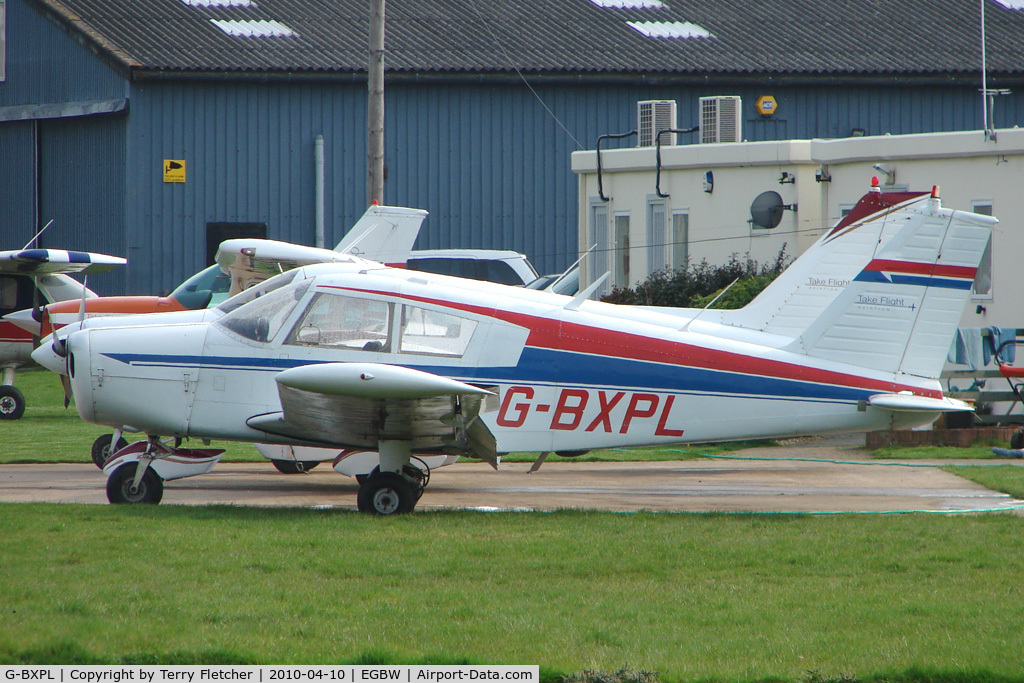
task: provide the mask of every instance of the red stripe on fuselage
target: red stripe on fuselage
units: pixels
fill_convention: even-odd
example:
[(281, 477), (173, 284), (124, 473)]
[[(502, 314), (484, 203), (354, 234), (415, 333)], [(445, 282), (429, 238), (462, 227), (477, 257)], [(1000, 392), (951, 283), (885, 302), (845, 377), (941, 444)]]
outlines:
[(908, 390), (917, 395), (941, 398), (943, 393), (891, 382), (867, 379), (861, 376), (798, 365), (661, 339), (509, 311), (394, 292), (326, 285), (325, 288), (396, 297), (402, 299), (446, 307), (495, 318), (529, 329), (526, 345), (538, 348), (727, 372), (893, 393)]
[(874, 259), (866, 266), (864, 270), (883, 272), (969, 279), (974, 279), (977, 269), (972, 267), (903, 261), (899, 261), (880, 259)]

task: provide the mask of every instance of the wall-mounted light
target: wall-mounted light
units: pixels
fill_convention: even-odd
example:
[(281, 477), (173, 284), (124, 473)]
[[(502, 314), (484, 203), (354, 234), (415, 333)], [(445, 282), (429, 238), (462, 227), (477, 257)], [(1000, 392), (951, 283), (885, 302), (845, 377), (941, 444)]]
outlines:
[(823, 165), (819, 169), (815, 174), (815, 178), (816, 182), (820, 183), (825, 182), (831, 182), (831, 176), (828, 171), (827, 167)]
[(896, 172), (895, 168), (887, 168), (879, 164), (875, 164), (871, 167), (880, 173), (884, 174), (886, 177), (885, 185), (894, 185), (896, 178)]
[(703, 191), (709, 194), (713, 192), (714, 186), (714, 179), (713, 172), (709, 170), (705, 174), (703, 182)]
[(778, 184), (795, 184), (795, 176), (786, 171), (782, 171)]

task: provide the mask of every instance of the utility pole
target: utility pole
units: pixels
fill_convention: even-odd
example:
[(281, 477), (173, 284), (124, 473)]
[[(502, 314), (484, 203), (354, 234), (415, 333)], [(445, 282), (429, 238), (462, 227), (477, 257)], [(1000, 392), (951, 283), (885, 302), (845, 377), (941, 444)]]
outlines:
[(367, 154), (368, 169), (367, 174), (367, 205), (376, 201), (383, 204), (384, 178), (384, 24), (385, 0), (370, 0), (369, 50), (368, 77), (368, 109), (367, 113), (368, 125)]

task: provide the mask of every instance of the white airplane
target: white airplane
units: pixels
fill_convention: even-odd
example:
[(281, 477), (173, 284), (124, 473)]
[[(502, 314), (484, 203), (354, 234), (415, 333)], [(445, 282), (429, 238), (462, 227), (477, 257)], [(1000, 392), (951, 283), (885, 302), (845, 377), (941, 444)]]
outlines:
[[(71, 333), (63, 349), (41, 346), (35, 359), (51, 368), (67, 363), (79, 413), (87, 421), (115, 426), (128, 423), (151, 436), (116, 453), (106, 464), (110, 502), (158, 502), (164, 481), (207, 472), (219, 461), (220, 451), (184, 449), (158, 437), (217, 439), (378, 451), (380, 466), (359, 485), (358, 509), (379, 515), (412, 511), (422, 493), (427, 473), (411, 465), (419, 454), (462, 453), (497, 465), (500, 452), (546, 452), (871, 430), (928, 424), (943, 412), (971, 409), (965, 403), (944, 397), (938, 378), (995, 218), (941, 208), (936, 190), (932, 196), (841, 224), (825, 238), (834, 242), (860, 230), (876, 236), (870, 258), (811, 320), (787, 324), (795, 334), (759, 329), (772, 323), (706, 311), (685, 315), (586, 301), (588, 290), (572, 297), (387, 268), (324, 266), (301, 270), (290, 283), (238, 307), (213, 322), (89, 328)], [(832, 253), (824, 248), (808, 251), (790, 267), (798, 273), (821, 272), (810, 261)], [(798, 320), (800, 303), (776, 302), (773, 319)]]
[[(96, 253), (34, 248), (26, 248), (20, 250), (0, 251), (0, 316), (27, 308), (30, 315), (38, 312), (39, 308), (53, 302), (72, 300), (73, 305), (82, 306), (82, 300), (96, 299), (96, 294), (81, 283), (66, 274), (73, 273), (85, 275), (109, 270), (126, 263), (125, 259)], [(30, 355), (39, 340), (38, 336), (8, 321), (0, 319), (0, 368), (2, 375), (0, 386), (0, 419), (9, 420), (19, 419), (23, 415), (26, 405), (24, 395), (14, 385), (15, 370), (32, 363)]]

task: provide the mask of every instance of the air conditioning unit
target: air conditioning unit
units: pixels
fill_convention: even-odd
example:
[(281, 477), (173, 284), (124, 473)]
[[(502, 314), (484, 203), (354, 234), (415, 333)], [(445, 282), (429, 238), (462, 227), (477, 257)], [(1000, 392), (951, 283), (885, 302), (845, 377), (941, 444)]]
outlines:
[[(656, 145), (655, 135), (659, 131), (676, 128), (677, 122), (676, 102), (672, 100), (654, 100), (652, 101), (638, 101), (637, 106), (637, 113), (638, 147), (652, 147)], [(676, 133), (663, 133), (661, 137), (661, 146), (676, 145)]]
[(710, 143), (741, 142), (742, 138), (742, 105), (740, 96), (700, 97), (700, 121), (699, 128), (700, 140), (701, 144)]

